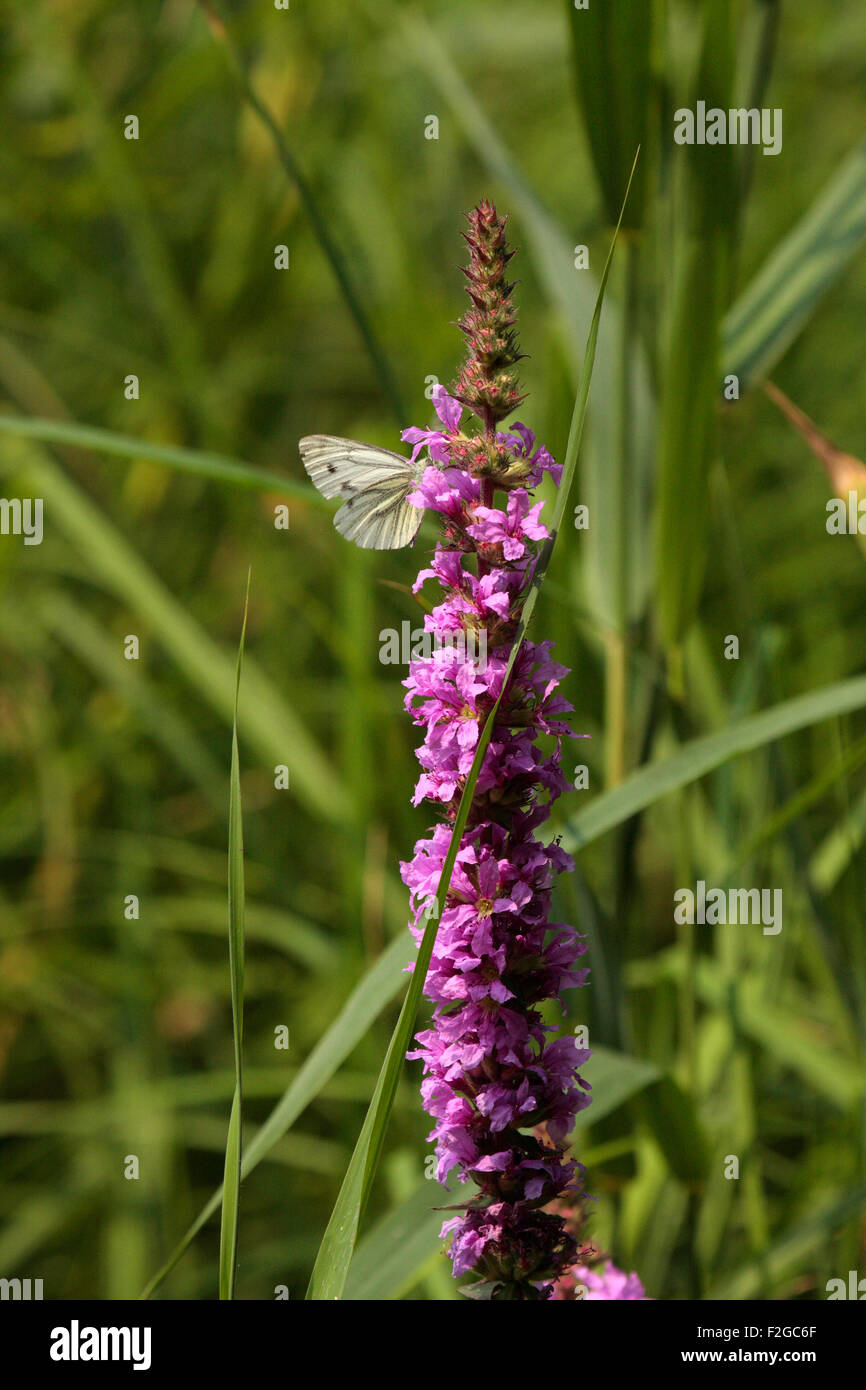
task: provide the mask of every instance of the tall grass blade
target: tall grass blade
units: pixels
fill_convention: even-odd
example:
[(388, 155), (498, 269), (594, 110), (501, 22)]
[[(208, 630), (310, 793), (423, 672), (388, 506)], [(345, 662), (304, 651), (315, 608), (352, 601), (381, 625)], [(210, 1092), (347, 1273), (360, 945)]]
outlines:
[(156, 461), (177, 470), (206, 478), (212, 481), (254, 490), (264, 490), (324, 505), (326, 500), (304, 483), (221, 455), (197, 450), (164, 445), (145, 439), (138, 439), (101, 428), (61, 420), (33, 418), (0, 413), (0, 432), (50, 443), (83, 449), (105, 455)]
[[(651, 56), (654, 5), (644, 0), (619, 0), (615, 5), (593, 4), (579, 11), (571, 0), (565, 0), (572, 38), (572, 66), (578, 98), (608, 221), (615, 222), (629, 178), (635, 145), (646, 146), (651, 77)], [(643, 218), (645, 188), (649, 163), (645, 157), (637, 170), (623, 220), (623, 230), (640, 228)]]
[(231, 1300), (234, 1296), (236, 1279), (242, 1140), (243, 1072), (244, 926), (244, 909), (245, 905), (243, 829), (237, 727), (237, 715), (249, 603), (250, 573), (248, 572), (246, 596), (237, 660), (231, 758), (228, 863), (228, 927), (235, 1078), (235, 1084), (226, 1146), (221, 1219), (219, 1264), (219, 1300)]
[[(680, 695), (679, 645), (696, 612), (707, 560), (710, 467), (716, 453), (721, 380), (719, 369), (720, 321), (727, 299), (737, 223), (736, 167), (733, 147), (682, 146), (685, 169), (681, 232), (675, 247), (672, 305), (669, 319), (660, 417), (658, 474), (655, 510), (655, 576), (660, 634), (668, 650), (671, 689)], [(693, 89), (693, 102), (704, 100), (708, 107), (728, 108), (733, 85), (734, 63), (732, 8), (726, 0), (706, 0), (703, 42)]]
[[(410, 942), (402, 935), (391, 943), (355, 988), (338, 1016), (310, 1054), (289, 1086), (247, 1147), (242, 1164), (242, 1177), (246, 1178), (289, 1130), (299, 1116), (321, 1091), (385, 1007), (398, 993), (404, 981), (405, 968), (410, 949)], [(212, 1196), (143, 1291), (141, 1297), (147, 1299), (158, 1289), (220, 1205), (222, 1190), (221, 1186)]]

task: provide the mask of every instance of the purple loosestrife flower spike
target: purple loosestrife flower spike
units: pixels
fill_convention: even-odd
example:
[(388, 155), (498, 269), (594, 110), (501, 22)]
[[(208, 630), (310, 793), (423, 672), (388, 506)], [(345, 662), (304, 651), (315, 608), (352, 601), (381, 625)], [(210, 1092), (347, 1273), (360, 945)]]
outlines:
[[(581, 1193), (582, 1170), (564, 1148), (576, 1114), (589, 1103), (589, 1088), (577, 1071), (590, 1055), (570, 1034), (560, 1037), (543, 1021), (542, 1006), (581, 984), (588, 973), (577, 965), (586, 947), (573, 926), (549, 920), (553, 876), (574, 866), (558, 843), (542, 844), (535, 833), (567, 786), (560, 767), (562, 738), (573, 736), (565, 717), (572, 708), (556, 691), (567, 670), (552, 659), (550, 642), (524, 643), (516, 660), (486, 753), (442, 914), (425, 989), (434, 1007), (431, 1027), (419, 1033), (409, 1057), (423, 1061), (422, 1097), (433, 1120), (440, 1181), (456, 1166), (461, 1183), (471, 1179), (478, 1189), (459, 1214), (444, 1222), (455, 1276), (472, 1271), (479, 1298), (550, 1299), (555, 1281), (576, 1263), (578, 1247), (562, 1216), (542, 1209), (556, 1197)], [(558, 485), (562, 472), (524, 424), (497, 429), (519, 402), (515, 316), (505, 272), (512, 254), (505, 242), (505, 221), (484, 201), (469, 215), (469, 309), (460, 324), (469, 350), (452, 393), (434, 387), (433, 401), (441, 429), (404, 431), (416, 462), (425, 448), (430, 462), (408, 500), (441, 515), (443, 530), (430, 567), (421, 571), (415, 588), (435, 579), (443, 596), (424, 621), (434, 638), (432, 656), (411, 662), (405, 706), (424, 733), (415, 801), (432, 802), (441, 818), (401, 870), (413, 897), (412, 933), (419, 941), (436, 891), (461, 793), (486, 719), (503, 686), (506, 665), (541, 544), (549, 534), (529, 494), (547, 470)], [(541, 734), (552, 740), (552, 753), (536, 746)], [(496, 492), (506, 493), (504, 508), (495, 506)]]

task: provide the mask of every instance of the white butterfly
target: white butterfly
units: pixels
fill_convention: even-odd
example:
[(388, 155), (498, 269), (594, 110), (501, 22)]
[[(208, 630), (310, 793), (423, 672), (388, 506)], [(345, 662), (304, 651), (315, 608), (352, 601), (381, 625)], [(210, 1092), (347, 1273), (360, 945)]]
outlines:
[(326, 435), (315, 435), (301, 438), (299, 447), (304, 466), (315, 487), (326, 498), (340, 497), (344, 503), (334, 518), (335, 526), (344, 537), (362, 548), (393, 549), (404, 547), (413, 540), (420, 526), (424, 509), (413, 506), (405, 500), (428, 465), (420, 460), (416, 463), (394, 452), (348, 439)]

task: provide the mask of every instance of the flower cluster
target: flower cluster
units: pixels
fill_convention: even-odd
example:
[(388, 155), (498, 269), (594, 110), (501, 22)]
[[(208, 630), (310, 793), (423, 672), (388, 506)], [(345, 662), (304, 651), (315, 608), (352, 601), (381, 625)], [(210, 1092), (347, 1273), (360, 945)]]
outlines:
[[(452, 395), (438, 386), (432, 398), (442, 429), (405, 431), (416, 459), (425, 448), (430, 462), (409, 500), (442, 516), (443, 533), (430, 568), (421, 571), (415, 590), (432, 578), (442, 587), (443, 599), (425, 618), (426, 629), (444, 638), (485, 631), (487, 658), (483, 669), (466, 656), (470, 643), (445, 644), (410, 665), (406, 706), (424, 733), (415, 801), (428, 800), (442, 817), (402, 870), (413, 897), (413, 933), (419, 941), (438, 885), (463, 787), (488, 715), (502, 695), (441, 917), (425, 990), (434, 1005), (432, 1027), (417, 1036), (418, 1049), (408, 1054), (423, 1061), (422, 1095), (432, 1118), (441, 1181), (456, 1165), (461, 1181), (474, 1180), (479, 1192), (445, 1225), (455, 1276), (472, 1270), (485, 1297), (523, 1299), (550, 1298), (555, 1281), (576, 1262), (578, 1247), (561, 1216), (541, 1209), (560, 1194), (579, 1191), (583, 1171), (564, 1149), (575, 1116), (591, 1099), (577, 1070), (590, 1054), (544, 1021), (541, 1005), (584, 983), (587, 972), (577, 966), (585, 947), (573, 926), (549, 920), (553, 878), (573, 865), (558, 843), (544, 844), (535, 834), (566, 785), (559, 762), (570, 706), (556, 691), (567, 670), (552, 659), (549, 643), (524, 642), (504, 689), (507, 664), (540, 547), (549, 536), (529, 492), (547, 471), (558, 485), (561, 471), (524, 425), (496, 428), (519, 401), (514, 365), (519, 358), (506, 268), (505, 222), (484, 202), (470, 216), (469, 312), (461, 323), (470, 351)], [(508, 496), (505, 508), (494, 506), (497, 489)], [(546, 735), (546, 753), (536, 745)]]
[(558, 1280), (552, 1295), (555, 1301), (574, 1301), (577, 1284), (583, 1286), (582, 1301), (647, 1301), (647, 1296), (639, 1276), (635, 1273), (627, 1274), (615, 1266), (612, 1261), (607, 1260), (602, 1271), (579, 1264)]

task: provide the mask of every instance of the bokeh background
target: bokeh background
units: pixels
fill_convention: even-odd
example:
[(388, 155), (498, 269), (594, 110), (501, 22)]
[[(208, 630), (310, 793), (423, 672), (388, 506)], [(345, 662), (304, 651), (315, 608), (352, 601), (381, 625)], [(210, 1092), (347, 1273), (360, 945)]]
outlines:
[[(826, 1281), (866, 1267), (864, 1244), (864, 973), (862, 845), (866, 822), (863, 698), (833, 694), (862, 670), (866, 568), (855, 538), (826, 534), (824, 505), (835, 489), (814, 453), (760, 388), (768, 375), (843, 451), (864, 454), (863, 373), (866, 28), (855, 1), (622, 4), (619, 32), (556, 1), (440, 0), (421, 9), (379, 1), (223, 7), (230, 47), (193, 0), (7, 0), (1, 51), (5, 138), (0, 145), (0, 464), (3, 496), (44, 498), (44, 543), (0, 536), (0, 857), (0, 1275), (43, 1278), (46, 1298), (134, 1298), (165, 1261), (220, 1183), (233, 1078), (225, 881), (233, 675), (249, 565), (252, 583), (239, 725), (247, 866), (246, 1139), (283, 1103), (242, 1191), (239, 1297), (301, 1297), (397, 1012), (407, 905), (397, 872), (429, 818), (411, 806), (416, 733), (402, 709), (401, 669), (379, 664), (380, 630), (422, 621), (408, 588), (431, 534), (412, 552), (364, 555), (339, 539), (298, 464), (297, 438), (319, 430), (398, 447), (398, 428), (430, 420), (429, 381), (452, 381), (460, 356), (462, 214), (484, 195), (511, 214), (527, 398), (519, 414), (561, 458), (592, 302), (627, 164), (642, 139), (642, 180), (611, 280), (577, 501), (590, 505), (590, 531), (562, 534), (534, 634), (555, 637), (582, 741), (566, 756), (589, 767), (590, 787), (562, 799), (556, 829), (582, 850), (558, 908), (589, 934), (591, 978), (562, 1026), (589, 1025), (595, 1100), (574, 1138), (594, 1198), (588, 1233), (657, 1298), (825, 1298)], [(379, 1182), (349, 1287), (353, 1298), (456, 1298), (431, 1206), (448, 1200), (425, 1175), (430, 1151), (412, 1063), (400, 1087)], [(646, 798), (631, 819), (610, 799), (637, 771), (810, 691), (831, 692), (796, 731)], [(782, 154), (723, 150), (712, 167), (673, 147), (671, 112), (697, 90), (750, 93), (785, 114)], [(675, 927), (672, 893), (696, 882), (784, 890), (784, 929)], [(159, 1297), (213, 1298), (217, 1287), (218, 1219), (210, 1218), (159, 1289)], [(329, 248), (380, 345), (392, 391), (368, 351)], [(233, 50), (283, 138), (282, 150), (255, 111), (229, 59)], [(722, 402), (722, 371), (739, 373), (740, 399)], [(774, 260), (783, 237), (806, 224), (788, 259)], [(590, 831), (586, 808), (604, 795), (601, 829)], [(279, 502), (290, 502), (290, 530), (273, 526)], [(255, 472), (220, 473), (214, 454)], [(129, 634), (140, 639), (139, 661), (123, 659)], [(724, 659), (727, 635), (739, 636), (739, 660)], [(769, 262), (766, 294), (747, 296)]]

